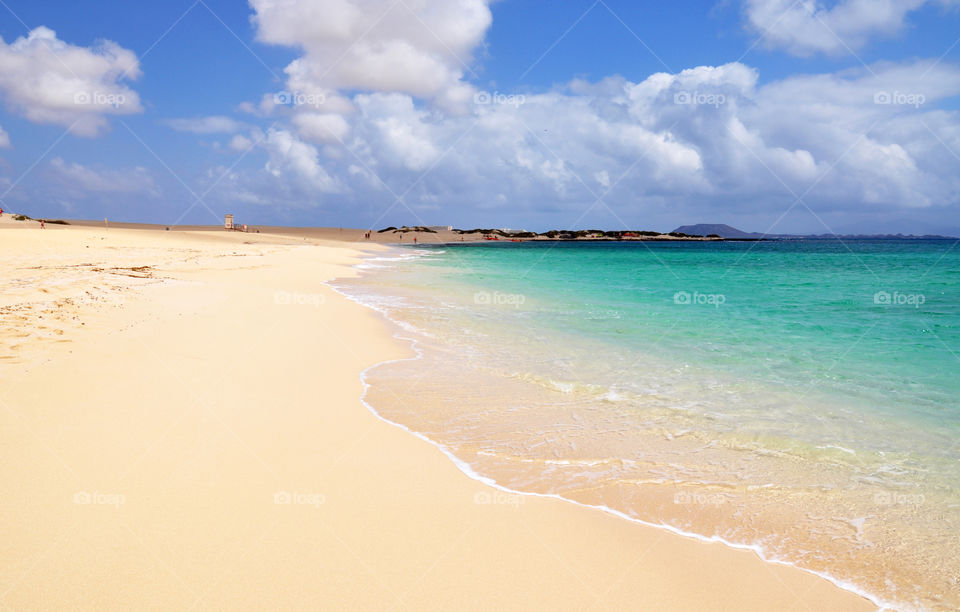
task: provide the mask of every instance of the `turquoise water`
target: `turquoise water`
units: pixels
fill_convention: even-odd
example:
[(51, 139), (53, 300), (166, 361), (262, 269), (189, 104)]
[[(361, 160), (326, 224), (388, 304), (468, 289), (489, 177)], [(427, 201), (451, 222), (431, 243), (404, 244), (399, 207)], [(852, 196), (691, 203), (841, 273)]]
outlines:
[[(835, 242), (572, 244), (459, 248), (420, 264), (480, 291), (522, 295), (536, 305), (535, 324), (640, 350), (656, 349), (657, 353), (791, 386), (806, 386), (813, 380), (832, 391), (871, 401), (877, 409), (941, 425), (944, 418), (960, 420), (960, 251), (950, 242), (871, 242), (839, 244)], [(877, 292), (921, 297), (909, 303), (885, 305)], [(677, 292), (689, 293), (691, 304), (683, 305), (684, 295)]]
[[(374, 371), (372, 403), (377, 410), (448, 447), (475, 470), (517, 490), (559, 494), (575, 501), (606, 506), (641, 520), (754, 547), (767, 557), (798, 564), (902, 608), (952, 609), (960, 605), (960, 560), (955, 546), (960, 519), (960, 250), (950, 241), (793, 241), (741, 243), (530, 243), (417, 249), (419, 256), (383, 262), (342, 289), (404, 324), (404, 335), (418, 342), (422, 358)], [(431, 408), (412, 412), (410, 402)]]

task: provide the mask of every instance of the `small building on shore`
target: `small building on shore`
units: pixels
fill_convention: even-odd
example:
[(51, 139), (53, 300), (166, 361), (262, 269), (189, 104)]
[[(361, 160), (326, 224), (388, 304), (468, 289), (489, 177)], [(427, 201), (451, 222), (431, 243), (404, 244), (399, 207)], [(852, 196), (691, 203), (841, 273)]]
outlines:
[(225, 214), (225, 220), (224, 227), (226, 230), (230, 230), (234, 229), (234, 216), (231, 214)]

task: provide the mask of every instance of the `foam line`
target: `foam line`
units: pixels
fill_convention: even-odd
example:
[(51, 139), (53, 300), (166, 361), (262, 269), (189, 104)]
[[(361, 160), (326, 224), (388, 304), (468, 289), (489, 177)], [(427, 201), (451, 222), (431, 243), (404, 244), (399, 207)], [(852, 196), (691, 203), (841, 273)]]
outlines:
[[(401, 362), (422, 360), (423, 353), (416, 338), (401, 335), (400, 331), (394, 331), (393, 338), (408, 342), (415, 355), (411, 357), (388, 360), (371, 365), (359, 374), (363, 390), (360, 401), (377, 419), (398, 428), (435, 447), (455, 464), (457, 468), (468, 477), (485, 485), (510, 494), (555, 499), (582, 507), (600, 511), (634, 523), (668, 531), (674, 534), (707, 543), (718, 543), (733, 549), (753, 551), (763, 562), (792, 567), (827, 580), (837, 587), (867, 599), (881, 610), (907, 610), (903, 605), (885, 601), (855, 585), (825, 573), (801, 567), (791, 562), (773, 558), (759, 545), (730, 542), (718, 536), (709, 536), (687, 531), (665, 523), (654, 523), (630, 516), (621, 511), (602, 505), (585, 504), (556, 494), (529, 492), (512, 489), (500, 484), (493, 479), (479, 474), (467, 463), (456, 456), (444, 445), (404, 425), (382, 416), (366, 399), (371, 384), (367, 380), (369, 373), (378, 367)], [(376, 307), (337, 288), (332, 284), (338, 279), (332, 279), (325, 283), (343, 297), (377, 312), (397, 329), (415, 331), (410, 325), (394, 320), (385, 309)]]

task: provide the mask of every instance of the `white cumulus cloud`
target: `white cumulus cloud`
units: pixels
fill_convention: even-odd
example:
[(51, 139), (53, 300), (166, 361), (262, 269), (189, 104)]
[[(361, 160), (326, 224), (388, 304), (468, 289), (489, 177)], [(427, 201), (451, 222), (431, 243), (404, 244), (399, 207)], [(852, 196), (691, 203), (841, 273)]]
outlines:
[(142, 111), (138, 94), (122, 82), (140, 77), (139, 61), (134, 53), (109, 40), (101, 40), (91, 47), (74, 46), (58, 39), (54, 31), (42, 26), (8, 44), (0, 38), (0, 92), (10, 108), (33, 122), (67, 126), (76, 135), (89, 137), (98, 135), (107, 125), (107, 116), (137, 113)]
[(319, 153), (315, 147), (302, 141), (289, 131), (278, 129), (271, 129), (259, 145), (267, 151), (269, 159), (265, 168), (270, 175), (295, 181), (315, 191), (329, 193), (338, 191), (337, 180), (330, 176), (319, 160)]
[[(288, 92), (316, 108), (319, 99), (326, 113), (348, 114), (353, 106), (342, 91), (397, 92), (427, 100), (448, 111), (465, 112), (474, 90), (462, 80), (472, 61), (474, 50), (482, 41), (492, 19), (488, 0), (423, 0), (400, 2), (384, 0), (249, 0), (255, 12), (253, 19), (259, 41), (301, 49), (303, 54), (286, 68)], [(316, 125), (316, 120), (303, 120), (306, 125), (302, 135), (308, 136)]]
[(343, 116), (333, 113), (315, 113), (305, 112), (294, 115), (292, 122), (298, 129), (300, 135), (308, 141), (321, 144), (329, 144), (342, 142), (349, 132), (349, 125)]
[(790, 53), (801, 56), (822, 53), (832, 54), (845, 53), (860, 48), (872, 38), (893, 36), (900, 31), (908, 14), (928, 4), (956, 4), (955, 0), (940, 0), (936, 3), (929, 0), (841, 0), (829, 6), (817, 0), (745, 0), (744, 9), (748, 27), (763, 38), (763, 45), (785, 49)]

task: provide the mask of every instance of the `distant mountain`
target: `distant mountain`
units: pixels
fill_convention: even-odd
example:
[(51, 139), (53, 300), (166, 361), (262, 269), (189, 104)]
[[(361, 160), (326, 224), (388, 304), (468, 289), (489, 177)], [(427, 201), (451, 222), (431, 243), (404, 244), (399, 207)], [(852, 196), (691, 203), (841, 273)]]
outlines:
[(681, 226), (672, 232), (692, 235), (707, 236), (715, 234), (728, 239), (816, 239), (820, 240), (831, 239), (953, 239), (949, 236), (937, 235), (872, 234), (868, 235), (862, 234), (830, 234), (808, 235), (774, 234), (765, 234), (754, 232), (745, 232), (725, 224), (697, 224)]
[(748, 233), (725, 224), (697, 224), (693, 225), (684, 225), (672, 231), (675, 233), (682, 233), (690, 235), (695, 235), (706, 236), (714, 234), (718, 235), (724, 238), (763, 238), (765, 234), (755, 233)]

